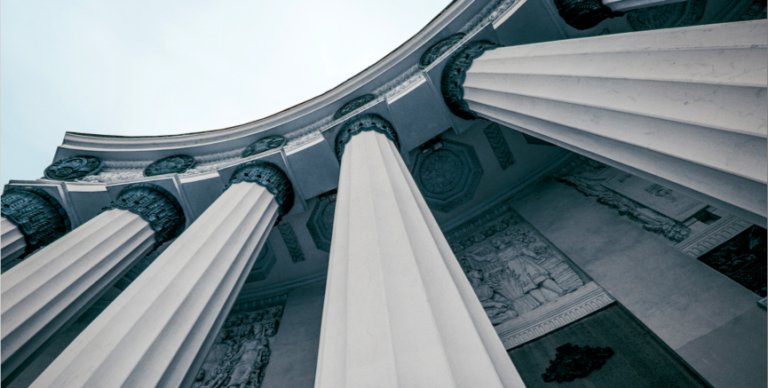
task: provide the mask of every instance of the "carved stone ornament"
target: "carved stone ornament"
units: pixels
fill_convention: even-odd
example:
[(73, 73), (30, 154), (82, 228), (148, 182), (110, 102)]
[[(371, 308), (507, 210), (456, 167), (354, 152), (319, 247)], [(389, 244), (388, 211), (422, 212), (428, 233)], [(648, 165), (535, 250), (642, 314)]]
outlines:
[(196, 164), (194, 157), (187, 155), (172, 155), (158, 160), (152, 163), (145, 168), (144, 173), (145, 176), (154, 176), (175, 173), (182, 173), (195, 166)]
[(667, 28), (690, 26), (698, 23), (702, 18), (704, 14), (706, 5), (706, 0), (687, 0), (683, 2), (636, 9), (627, 12), (627, 21), (633, 30), (637, 31)]
[(565, 23), (579, 30), (583, 30), (591, 28), (597, 25), (606, 19), (624, 15), (621, 13), (615, 12), (603, 4), (601, 0), (555, 0), (555, 4), (561, 17)]
[(413, 175), (425, 199), (433, 209), (443, 212), (447, 212), (471, 199), (475, 192), (483, 174), (483, 170), (474, 150), (470, 145), (448, 140), (437, 140), (421, 147), (421, 151), (416, 155), (413, 170)]
[(50, 179), (68, 181), (72, 181), (90, 175), (98, 174), (101, 170), (103, 166), (102, 162), (98, 157), (83, 155), (79, 155), (58, 160), (46, 168), (44, 172), (45, 177)]
[(174, 196), (164, 189), (156, 185), (148, 184), (135, 184), (126, 187), (120, 193), (118, 197), (113, 203), (113, 207), (126, 210), (138, 215), (143, 219), (147, 221), (155, 232), (155, 237), (159, 244), (177, 237), (184, 229), (186, 222), (183, 210)]
[(477, 117), (475, 113), (470, 110), (464, 98), (463, 84), (466, 78), (466, 73), (475, 58), (479, 57), (487, 50), (496, 48), (497, 44), (486, 40), (482, 40), (469, 43), (449, 59), (447, 64), (443, 70), (441, 80), (441, 89), (443, 98), (450, 111), (460, 118), (467, 120), (471, 120)]
[(376, 114), (362, 114), (345, 123), (336, 136), (335, 143), (335, 149), (337, 158), (340, 162), (346, 143), (355, 135), (364, 131), (375, 131), (383, 134), (393, 142), (398, 149), (400, 146), (398, 136), (394, 128), (386, 119)]
[(16, 225), (25, 237), (26, 251), (31, 252), (54, 241), (69, 231), (71, 227), (67, 213), (55, 199), (41, 190), (32, 188), (10, 187), (2, 194), (2, 206), (1, 211), (2, 215)]
[(506, 169), (514, 164), (514, 157), (509, 146), (509, 145), (504, 136), (503, 131), (499, 124), (493, 123), (482, 130), (501, 168)]
[(364, 94), (353, 99), (347, 102), (339, 109), (334, 113), (333, 118), (335, 120), (340, 118), (373, 101), (377, 97), (373, 94)]
[(545, 382), (555, 382), (560, 383), (572, 381), (578, 378), (584, 378), (594, 371), (600, 369), (615, 352), (609, 347), (599, 347), (581, 346), (567, 343), (556, 348), (556, 357), (550, 363), (542, 377)]
[(291, 182), (285, 173), (277, 166), (272, 163), (261, 161), (252, 161), (242, 165), (237, 168), (230, 179), (229, 185), (244, 182), (252, 182), (266, 188), (269, 192), (273, 194), (279, 206), (279, 213), (281, 216), (287, 214), (293, 206), (294, 200), (294, 191)]
[(315, 206), (306, 225), (309, 232), (317, 248), (327, 252), (330, 250), (336, 202), (336, 191), (319, 196)]
[(301, 247), (301, 244), (292, 226), (288, 222), (283, 221), (276, 227), (281, 235), (291, 257), (292, 262), (295, 263), (305, 261), (305, 257)]
[(465, 35), (464, 33), (457, 33), (439, 41), (433, 45), (423, 53), (419, 61), (420, 68), (424, 68), (428, 66), (438, 58), (463, 39)]
[(270, 340), (277, 332), (283, 311), (283, 306), (274, 306), (257, 311), (237, 312), (229, 315), (218, 333), (199, 370), (191, 386), (195, 388), (212, 387), (221, 387), (256, 388), (261, 387), (271, 355)]
[(241, 156), (246, 157), (258, 154), (262, 152), (281, 147), (286, 143), (286, 139), (282, 136), (278, 135), (271, 135), (259, 139), (251, 144), (242, 152)]

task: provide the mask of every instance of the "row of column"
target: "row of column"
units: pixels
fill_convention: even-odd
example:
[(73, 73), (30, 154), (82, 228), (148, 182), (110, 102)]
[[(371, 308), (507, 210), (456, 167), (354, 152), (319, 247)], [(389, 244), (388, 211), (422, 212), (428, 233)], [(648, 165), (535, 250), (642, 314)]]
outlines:
[[(40, 250), (2, 275), (2, 368), (7, 377), (59, 329), (90, 304), (133, 263), (160, 241), (176, 240), (48, 366), (32, 386), (189, 386), (206, 350), (210, 346), (278, 216), (290, 210), (294, 195), (288, 178), (278, 167), (262, 161), (241, 165), (230, 181), (231, 186), (185, 231), (183, 211), (172, 196), (156, 186), (133, 185), (122, 192), (114, 207)], [(752, 193), (754, 184), (765, 186), (765, 117), (754, 107), (765, 100), (764, 81), (753, 67), (767, 45), (754, 43), (754, 35), (766, 31), (763, 23), (738, 24), (633, 34), (637, 39), (622, 35), (500, 49), (477, 54), (473, 66), (461, 72), (465, 114), (476, 115), (535, 134), (599, 159), (605, 159), (660, 177), (764, 217), (765, 212)], [(360, 115), (348, 121), (337, 134), (336, 149), (341, 166), (316, 380), (317, 387), (398, 386), (524, 386), (519, 376), (401, 158), (396, 133), (389, 122), (377, 115)], [(740, 58), (726, 67), (717, 50), (727, 52)], [(697, 52), (689, 43), (706, 38), (708, 50)], [(711, 189), (716, 184), (742, 182), (735, 179), (747, 180), (736, 188)], [(654, 120), (653, 125), (633, 126), (633, 117)], [(681, 163), (692, 163), (699, 167), (676, 172)], [(3, 237), (18, 235), (4, 222)], [(663, 96), (680, 103), (674, 106), (655, 100)], [(641, 67), (653, 66), (653, 80)], [(595, 74), (593, 67), (601, 68), (607, 74)], [(753, 143), (762, 141), (763, 154)], [(590, 54), (598, 46), (602, 55)], [(736, 66), (735, 74), (723, 69)], [(716, 113), (699, 117), (710, 109)]]

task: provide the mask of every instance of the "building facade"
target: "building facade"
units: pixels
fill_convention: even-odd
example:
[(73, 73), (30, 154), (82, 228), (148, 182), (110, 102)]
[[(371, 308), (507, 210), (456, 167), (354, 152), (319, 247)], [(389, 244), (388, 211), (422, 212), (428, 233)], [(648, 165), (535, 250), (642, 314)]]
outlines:
[(261, 120), (229, 128), (174, 136), (128, 137), (67, 133), (42, 179), (10, 182), (2, 196), (2, 386), (384, 387), (663, 386), (762, 387), (766, 381), (766, 221), (768, 42), (765, 2), (748, 0), (468, 0), (453, 2), (419, 33), (380, 61), (329, 92)]

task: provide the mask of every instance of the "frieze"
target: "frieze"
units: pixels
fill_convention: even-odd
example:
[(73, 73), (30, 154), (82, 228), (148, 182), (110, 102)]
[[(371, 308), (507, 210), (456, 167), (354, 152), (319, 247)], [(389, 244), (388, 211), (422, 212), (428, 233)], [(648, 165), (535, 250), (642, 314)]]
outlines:
[(230, 314), (217, 334), (215, 339), (192, 383), (192, 387), (198, 388), (207, 387), (225, 387), (256, 388), (261, 387), (271, 354), (270, 345), (270, 340), (277, 333), (284, 308), (281, 304), (254, 311), (240, 310)]
[(293, 228), (290, 224), (284, 221), (277, 226), (278, 231), (282, 237), (285, 244), (291, 257), (292, 262), (296, 263), (304, 261), (305, 257), (301, 248), (301, 245), (297, 237)]
[(474, 60), (488, 50), (495, 49), (498, 45), (488, 40), (481, 40), (468, 43), (450, 58), (443, 70), (441, 78), (441, 92), (444, 100), (450, 111), (457, 116), (466, 120), (472, 120), (477, 117), (475, 113), (470, 110), (468, 105), (464, 99), (463, 84), (466, 78), (466, 73)]
[(237, 168), (230, 179), (229, 185), (244, 182), (252, 182), (266, 188), (269, 192), (273, 194), (279, 206), (279, 211), (280, 215), (284, 215), (288, 213), (292, 207), (294, 202), (294, 191), (291, 182), (285, 173), (278, 167), (272, 163), (261, 161), (252, 161), (242, 165)]
[(601, 347), (581, 346), (567, 343), (556, 348), (556, 357), (550, 363), (542, 377), (545, 382), (552, 382), (563, 383), (586, 377), (594, 371), (600, 369), (615, 352), (609, 347)]
[(499, 124), (493, 123), (484, 128), (483, 132), (501, 168), (506, 169), (514, 164), (514, 157), (508, 143), (504, 137), (502, 129)]
[(1, 214), (19, 228), (25, 239), (27, 253), (49, 244), (65, 234), (71, 229), (69, 218), (63, 207), (51, 196), (40, 189), (16, 187), (12, 186), (6, 189), (2, 196)]
[(690, 26), (698, 23), (702, 18), (704, 14), (706, 5), (706, 0), (687, 0), (685, 1), (676, 3), (636, 9), (628, 11), (626, 17), (627, 21), (633, 30), (637, 31), (677, 27)]
[(153, 176), (176, 173), (182, 173), (195, 166), (196, 162), (195, 158), (189, 155), (178, 154), (180, 155), (174, 155), (162, 158), (148, 165), (144, 170), (144, 176)]
[(745, 230), (751, 226), (751, 224), (734, 216), (726, 216), (717, 221), (705, 230), (694, 235), (680, 243), (677, 244), (677, 248), (681, 250), (688, 255), (697, 258), (732, 238)]
[(594, 199), (599, 203), (614, 209), (621, 215), (639, 224), (646, 230), (663, 236), (674, 243), (678, 243), (686, 239), (691, 233), (690, 228), (684, 224), (638, 203), (610, 189), (604, 185), (611, 178), (610, 169), (604, 164), (582, 157), (577, 157), (555, 176), (558, 181), (573, 187), (586, 196)]
[(568, 259), (555, 247), (507, 205), (501, 204), (448, 232), (446, 236), (481, 303), (502, 341), (508, 349), (543, 335), (613, 303), (613, 299), (601, 288), (576, 271)]
[(101, 171), (103, 164), (100, 158), (94, 156), (82, 155), (78, 155), (58, 160), (46, 168), (44, 172), (45, 177), (53, 180), (72, 181), (91, 175), (97, 174)]
[(446, 140), (438, 139), (423, 145), (415, 158), (413, 169), (413, 176), (430, 207), (441, 212), (447, 212), (464, 203), (473, 197), (483, 173), (481, 165), (473, 148), (467, 144)]
[(624, 15), (613, 11), (609, 7), (605, 6), (601, 0), (555, 0), (554, 2), (560, 16), (566, 24), (579, 30), (583, 30), (591, 28), (597, 25), (606, 19)]
[(420, 58), (419, 63), (420, 68), (425, 68), (428, 66), (462, 40), (467, 35), (464, 33), (456, 33), (437, 42), (425, 51)]
[(353, 136), (365, 131), (374, 131), (384, 135), (393, 142), (399, 150), (400, 145), (397, 133), (392, 125), (384, 118), (376, 114), (362, 114), (355, 117), (351, 120), (345, 123), (336, 135), (335, 144), (335, 148), (337, 159), (341, 161), (345, 146)]
[(241, 157), (248, 157), (254, 155), (273, 149), (280, 148), (286, 143), (286, 139), (282, 136), (278, 135), (271, 135), (262, 138), (256, 141), (251, 144), (242, 152)]
[(360, 108), (366, 105), (376, 99), (376, 95), (368, 93), (354, 98), (346, 103), (334, 113), (333, 118), (335, 120), (347, 115)]
[(155, 237), (159, 244), (179, 236), (185, 227), (186, 219), (183, 210), (174, 196), (164, 189), (156, 185), (148, 184), (134, 184), (122, 189), (118, 197), (112, 204), (115, 208), (127, 210), (138, 215), (149, 223), (151, 227), (155, 232)]

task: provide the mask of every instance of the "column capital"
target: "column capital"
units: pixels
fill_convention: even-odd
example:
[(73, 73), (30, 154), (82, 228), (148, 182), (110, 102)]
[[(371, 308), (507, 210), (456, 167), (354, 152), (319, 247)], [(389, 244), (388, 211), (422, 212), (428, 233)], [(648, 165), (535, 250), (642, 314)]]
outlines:
[(293, 206), (294, 200), (294, 191), (291, 183), (287, 175), (275, 164), (263, 161), (251, 161), (238, 167), (233, 174), (227, 187), (240, 182), (248, 182), (255, 183), (267, 189), (275, 198), (279, 206), (279, 213), (281, 216), (287, 214)]
[(346, 122), (337, 134), (335, 141), (335, 149), (337, 158), (340, 162), (346, 145), (353, 136), (364, 131), (373, 131), (378, 132), (384, 135), (395, 144), (398, 150), (400, 146), (397, 133), (391, 123), (377, 114), (361, 114)]
[(27, 244), (27, 251), (31, 252), (54, 241), (69, 231), (71, 227), (68, 215), (61, 205), (53, 197), (41, 190), (32, 188), (10, 187), (2, 194), (2, 215), (18, 227), (24, 236)]
[(475, 59), (482, 55), (485, 51), (496, 48), (497, 44), (487, 40), (481, 40), (468, 43), (449, 59), (443, 70), (441, 78), (441, 89), (444, 101), (452, 113), (461, 118), (467, 120), (472, 120), (477, 117), (475, 113), (471, 111), (467, 103), (464, 99), (464, 93), (463, 86), (466, 76), (467, 71), (470, 67)]
[(113, 203), (113, 207), (129, 211), (136, 214), (149, 223), (155, 234), (156, 240), (161, 243), (177, 237), (183, 230), (186, 223), (184, 212), (180, 205), (174, 196), (164, 189), (158, 186), (150, 184), (134, 184), (123, 189)]

